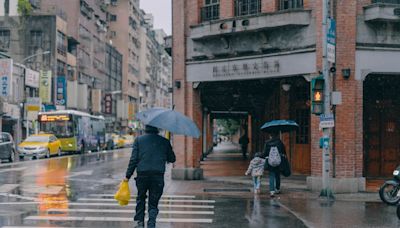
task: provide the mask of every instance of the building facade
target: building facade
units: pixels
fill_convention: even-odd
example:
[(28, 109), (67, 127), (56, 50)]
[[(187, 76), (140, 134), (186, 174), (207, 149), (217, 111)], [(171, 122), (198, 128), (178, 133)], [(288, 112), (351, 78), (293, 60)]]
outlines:
[[(199, 162), (203, 152), (213, 145), (210, 133), (213, 118), (242, 118), (243, 128), (250, 135), (252, 151), (261, 151), (267, 136), (258, 130), (264, 122), (275, 119), (294, 119), (301, 126), (297, 132), (283, 136), (294, 173), (306, 175), (309, 188), (314, 190), (321, 189), (322, 155), (318, 142), (323, 133), (319, 130), (319, 118), (310, 112), (310, 80), (320, 75), (322, 68), (322, 2), (314, 0), (187, 0), (173, 0), (173, 66), (174, 104), (176, 109), (193, 118), (204, 133), (200, 140), (181, 137), (174, 137), (174, 148), (180, 158), (173, 173), (176, 178), (198, 178), (202, 176)], [(398, 2), (381, 0), (333, 1), (330, 7), (330, 16), (337, 20), (336, 63), (331, 73), (332, 90), (341, 93), (341, 102), (331, 107), (337, 121), (332, 136), (331, 172), (333, 189), (337, 192), (353, 192), (365, 190), (366, 178), (387, 177), (399, 162), (400, 146), (398, 138), (400, 134), (397, 108), (400, 97), (394, 91), (399, 80), (400, 66), (394, 62), (400, 57), (399, 32), (396, 28), (400, 21), (396, 9), (400, 6)]]

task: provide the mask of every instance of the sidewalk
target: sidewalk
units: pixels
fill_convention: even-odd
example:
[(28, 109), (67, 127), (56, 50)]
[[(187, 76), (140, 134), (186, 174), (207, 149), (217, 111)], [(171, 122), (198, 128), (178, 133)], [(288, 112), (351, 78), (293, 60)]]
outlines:
[[(241, 188), (252, 189), (253, 185), (251, 177), (244, 175), (250, 161), (248, 160), (243, 160), (239, 145), (234, 143), (224, 142), (214, 148), (213, 152), (203, 161), (201, 163), (201, 169), (203, 167), (205, 179), (202, 183), (215, 184), (212, 186), (217, 187), (224, 188), (237, 186)], [(292, 196), (288, 198), (295, 197), (314, 199), (318, 199), (319, 194), (315, 192), (311, 192), (307, 189), (306, 176), (292, 176), (288, 178), (282, 177), (282, 190)], [(374, 202), (382, 202), (379, 198), (378, 191), (382, 181), (369, 181), (367, 186), (368, 192), (357, 193), (335, 194), (336, 200), (341, 201)], [(263, 178), (262, 185), (262, 190), (263, 194), (267, 194), (268, 184), (268, 174)]]

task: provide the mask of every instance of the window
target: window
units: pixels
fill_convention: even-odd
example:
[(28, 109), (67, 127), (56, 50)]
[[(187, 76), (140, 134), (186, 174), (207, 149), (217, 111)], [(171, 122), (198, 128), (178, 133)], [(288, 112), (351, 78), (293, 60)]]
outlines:
[(9, 48), (10, 46), (10, 31), (8, 30), (0, 30), (0, 47), (5, 48)]
[(380, 3), (395, 4), (400, 4), (400, 0), (372, 0), (373, 5), (374, 4), (376, 3)]
[(67, 48), (66, 44), (65, 46), (66, 41), (66, 37), (62, 32), (58, 31), (57, 32), (57, 41), (56, 39), (57, 47), (57, 52), (62, 55), (65, 56), (66, 56)]
[(4, 1), (5, 15), (9, 15), (10, 7), (9, 0), (6, 0)]
[(111, 14), (110, 17), (110, 21), (117, 21), (117, 15), (115, 15)]
[(299, 9), (303, 8), (303, 0), (280, 0), (279, 5), (279, 10), (284, 10), (295, 9)]
[(31, 31), (31, 46), (37, 48), (42, 48), (43, 40), (43, 35), (42, 31)]
[(220, 9), (219, 0), (205, 0), (205, 4), (204, 7), (201, 8), (201, 18), (203, 22), (206, 21), (216, 20), (219, 19), (219, 13)]
[(241, 16), (257, 14), (261, 12), (261, 0), (235, 0), (235, 16)]
[(63, 62), (58, 60), (57, 63), (57, 75), (60, 76), (65, 76), (65, 74), (66, 64)]

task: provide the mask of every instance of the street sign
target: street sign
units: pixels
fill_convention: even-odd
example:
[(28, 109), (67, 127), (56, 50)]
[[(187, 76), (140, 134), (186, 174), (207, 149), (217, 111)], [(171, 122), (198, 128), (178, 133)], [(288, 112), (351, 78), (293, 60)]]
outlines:
[(320, 129), (333, 128), (335, 126), (334, 115), (332, 114), (327, 115), (323, 114), (321, 115), (320, 116), (320, 123), (319, 127)]
[(41, 99), (38, 97), (28, 97), (26, 101), (26, 107), (27, 111), (40, 111), (42, 103), (41, 104)]
[(327, 58), (330, 63), (335, 63), (336, 57), (336, 23), (334, 19), (328, 19), (328, 24), (327, 43)]

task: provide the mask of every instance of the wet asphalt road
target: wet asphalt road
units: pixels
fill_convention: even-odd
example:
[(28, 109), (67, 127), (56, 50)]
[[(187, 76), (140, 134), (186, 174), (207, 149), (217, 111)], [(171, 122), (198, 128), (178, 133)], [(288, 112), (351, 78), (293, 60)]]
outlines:
[[(134, 200), (126, 207), (120, 207), (112, 198), (125, 172), (130, 154), (129, 149), (111, 152), (72, 156), (0, 165), (0, 227), (132, 227), (133, 208)], [(289, 193), (283, 194), (281, 198), (272, 200), (264, 194), (260, 197), (255, 197), (250, 193), (224, 194), (203, 194), (199, 190), (207, 182), (171, 182), (167, 174), (166, 181), (166, 190), (160, 204), (160, 211), (158, 227), (198, 228), (209, 227), (301, 227), (399, 227), (399, 222), (395, 215), (395, 208), (386, 206), (380, 203), (348, 202), (335, 202), (330, 204)], [(135, 191), (131, 180), (131, 189), (133, 196)], [(227, 186), (223, 183), (219, 183), (219, 187)]]

